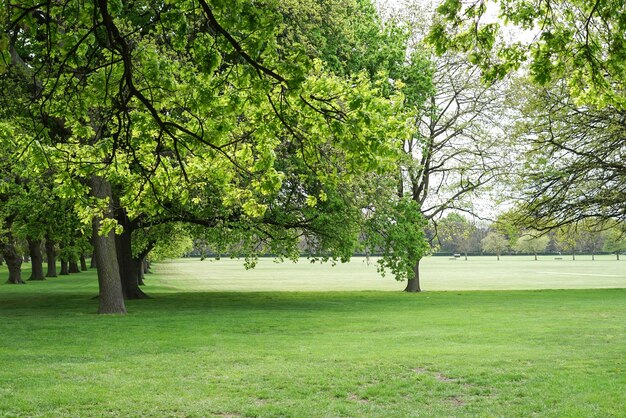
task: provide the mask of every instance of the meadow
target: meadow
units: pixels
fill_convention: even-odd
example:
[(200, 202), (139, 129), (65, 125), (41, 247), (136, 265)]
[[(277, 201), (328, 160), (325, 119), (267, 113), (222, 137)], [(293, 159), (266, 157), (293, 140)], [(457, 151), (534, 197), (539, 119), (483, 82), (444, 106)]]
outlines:
[[(127, 302), (128, 316), (97, 316), (97, 285), (94, 271), (19, 286), (0, 284), (0, 416), (41, 416), (290, 417), (525, 416), (610, 417), (626, 416), (626, 262), (609, 257), (597, 261), (514, 258), (501, 260), (479, 257), (467, 261), (433, 257), (424, 261), (423, 284), (427, 292), (406, 295), (392, 278), (380, 278), (374, 267), (358, 259), (347, 265), (277, 264), (263, 258), (254, 271), (245, 271), (239, 262), (188, 259), (156, 264), (145, 289), (153, 298)], [(6, 281), (6, 267), (0, 267), (0, 283)]]

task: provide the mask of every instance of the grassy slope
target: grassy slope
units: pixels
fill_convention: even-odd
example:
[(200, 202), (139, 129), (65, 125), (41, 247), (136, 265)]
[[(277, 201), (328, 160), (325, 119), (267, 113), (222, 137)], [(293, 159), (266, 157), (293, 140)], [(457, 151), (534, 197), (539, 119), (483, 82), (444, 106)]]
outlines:
[(182, 282), (157, 275), (150, 276), (148, 290), (154, 299), (128, 302), (129, 316), (96, 316), (94, 272), (20, 286), (0, 286), (0, 415), (87, 416), (442, 416), (624, 416), (623, 407), (626, 402), (626, 289), (486, 292), (429, 292), (413, 296), (397, 292), (176, 292)]

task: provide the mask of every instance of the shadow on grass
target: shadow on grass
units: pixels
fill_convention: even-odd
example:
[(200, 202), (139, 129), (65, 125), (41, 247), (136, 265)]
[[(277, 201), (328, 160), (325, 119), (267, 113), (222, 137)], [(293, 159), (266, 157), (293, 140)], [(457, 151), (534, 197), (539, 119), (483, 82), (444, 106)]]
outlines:
[[(322, 311), (333, 312), (346, 312), (367, 310), (369, 305), (375, 311), (382, 307), (393, 309), (447, 308), (462, 305), (474, 306), (481, 305), (485, 307), (498, 305), (512, 307), (516, 304), (537, 304), (550, 303), (563, 298), (571, 302), (581, 299), (615, 297), (624, 297), (626, 289), (552, 290), (434, 292), (425, 292), (418, 294), (408, 294), (403, 292), (371, 291), (293, 292), (193, 292), (161, 293), (156, 289), (152, 293), (150, 287), (145, 287), (146, 292), (152, 297), (148, 299), (125, 301), (129, 314), (149, 315), (155, 313), (163, 314), (168, 312), (177, 315), (217, 312), (258, 311), (283, 311), (306, 312)], [(98, 302), (93, 291), (77, 292), (73, 293), (48, 291), (44, 293), (34, 288), (29, 292), (25, 291), (4, 293), (0, 289), (0, 316), (17, 316), (25, 314), (47, 316), (83, 314), (94, 314), (97, 310)]]

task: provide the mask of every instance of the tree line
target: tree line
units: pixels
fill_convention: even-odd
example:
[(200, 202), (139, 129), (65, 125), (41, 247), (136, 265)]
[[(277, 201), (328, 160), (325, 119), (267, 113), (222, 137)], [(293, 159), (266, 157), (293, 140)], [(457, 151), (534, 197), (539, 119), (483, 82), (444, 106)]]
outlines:
[[(346, 260), (357, 251), (381, 251), (380, 268), (407, 282), (406, 291), (420, 291), (418, 262), (436, 246), (445, 244), (452, 212), (476, 215), (475, 198), (498, 194), (516, 200), (514, 224), (541, 233), (590, 222), (603, 229), (624, 226), (623, 195), (623, 97), (620, 52), (626, 49), (614, 35), (625, 23), (615, 19), (615, 4), (600, 2), (592, 9), (582, 0), (562, 1), (578, 13), (565, 14), (561, 8), (549, 9), (550, 22), (520, 1), (502, 2), (501, 19), (526, 29), (542, 22), (539, 36), (527, 44), (505, 42), (497, 24), (481, 24), (485, 3), (447, 0), (432, 8), (415, 6), (380, 11), (369, 0), (236, 1), (122, 2), (65, 0), (9, 3), (0, 8), (3, 30), (0, 36), (0, 241), (12, 282), (19, 283), (19, 267), (27, 242), (31, 259), (39, 265), (38, 249), (72, 263), (90, 253), (98, 271), (100, 313), (125, 313), (124, 299), (146, 297), (139, 286), (145, 260), (179, 252), (195, 241), (205, 242), (218, 253), (242, 257), (250, 268), (261, 253), (294, 259), (303, 253), (317, 261)], [(603, 48), (589, 48), (583, 38)], [(506, 194), (494, 186), (506, 184)]]

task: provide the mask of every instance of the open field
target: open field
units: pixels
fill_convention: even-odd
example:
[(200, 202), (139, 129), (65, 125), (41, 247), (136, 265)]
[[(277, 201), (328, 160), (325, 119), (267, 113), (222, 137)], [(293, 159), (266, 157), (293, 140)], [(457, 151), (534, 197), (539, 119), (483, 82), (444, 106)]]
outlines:
[[(422, 288), (426, 290), (479, 290), (617, 288), (626, 288), (626, 261), (606, 256), (596, 256), (595, 262), (588, 256), (578, 256), (574, 262), (566, 256), (561, 260), (546, 256), (534, 261), (533, 256), (503, 256), (499, 262), (493, 257), (469, 257), (467, 261), (463, 259), (451, 260), (447, 257), (427, 257), (421, 263)], [(168, 278), (165, 286), (172, 286), (177, 291), (193, 290), (198, 291), (281, 291), (372, 290), (402, 290), (405, 283), (397, 282), (390, 276), (383, 278), (377, 272), (373, 257), (368, 264), (365, 258), (355, 257), (350, 263), (333, 266), (329, 264), (312, 264), (307, 261), (276, 263), (271, 259), (260, 259), (257, 267), (251, 272), (245, 271), (240, 260), (222, 259), (218, 261), (194, 259), (182, 259), (159, 264), (157, 270)]]
[[(626, 289), (508, 291), (431, 291), (420, 294), (373, 291), (281, 292), (277, 291), (247, 292), (205, 289), (227, 287), (229, 274), (248, 280), (231, 283), (231, 290), (267, 286), (271, 276), (290, 289), (304, 286), (288, 280), (290, 274), (299, 274), (299, 283), (336, 283), (338, 271), (344, 283), (365, 281), (354, 264), (327, 271), (328, 266), (286, 264), (287, 273), (264, 259), (258, 271), (246, 272), (233, 262), (211, 263), (188, 260), (157, 265), (145, 289), (153, 299), (127, 302), (128, 316), (95, 316), (97, 285), (94, 271), (20, 286), (0, 284), (0, 416), (119, 416), (304, 417), (348, 416), (355, 417), (460, 416), (625, 417), (626, 389)], [(479, 260), (451, 261), (444, 274), (433, 263), (447, 265), (448, 259), (434, 259), (423, 268), (447, 276), (456, 288), (462, 275), (473, 278), (471, 270), (463, 267)], [(624, 264), (613, 261), (614, 270), (563, 270), (563, 266), (580, 262), (554, 261), (539, 263), (543, 272), (558, 264), (560, 273), (586, 273), (589, 286), (597, 278), (622, 274)], [(519, 285), (524, 273), (509, 267), (512, 285)], [(200, 277), (208, 266), (217, 280), (209, 284)], [(374, 270), (372, 282), (395, 284), (391, 278), (378, 279)], [(0, 267), (0, 281), (6, 281), (6, 267)], [(524, 266), (524, 260), (513, 260), (509, 266)], [(623, 287), (623, 278), (615, 278), (614, 287)], [(425, 286), (433, 288), (435, 282), (425, 276)], [(484, 276), (495, 282), (495, 271)], [(498, 282), (510, 277), (503, 273)]]

